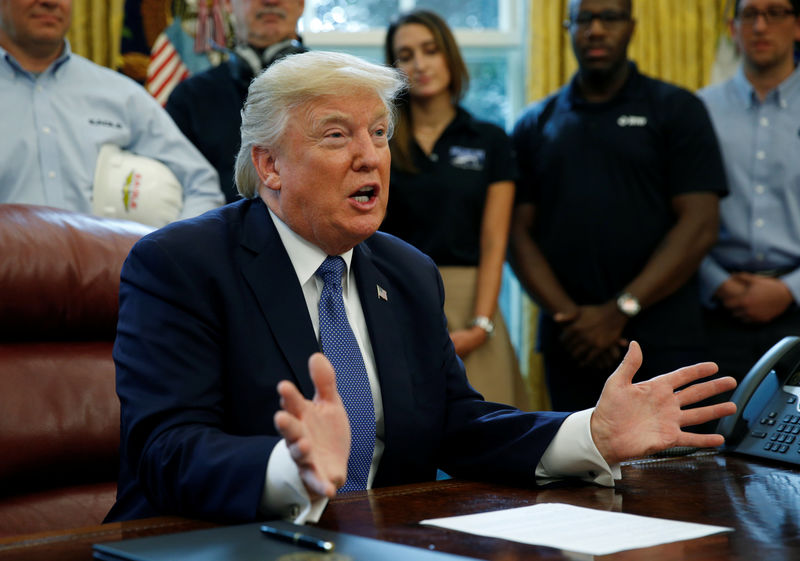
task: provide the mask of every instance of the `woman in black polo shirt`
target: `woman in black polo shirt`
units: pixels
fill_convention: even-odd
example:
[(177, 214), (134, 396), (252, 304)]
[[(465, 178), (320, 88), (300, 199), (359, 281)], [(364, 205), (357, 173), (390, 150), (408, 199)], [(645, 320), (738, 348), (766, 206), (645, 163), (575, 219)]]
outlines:
[(386, 61), (408, 75), (410, 89), (400, 102), (397, 124), (391, 141), (392, 169), (387, 215), (381, 229), (405, 240), (429, 255), (440, 268), (446, 291), (445, 310), (453, 343), (458, 354), (463, 359), (471, 384), (489, 400), (513, 404), (525, 409), (529, 407), (527, 390), (500, 314), (496, 313), (515, 189), (516, 169), (509, 140), (504, 131), (495, 125), (475, 120), (458, 104), (469, 83), (467, 70), (452, 33), (445, 22), (432, 11), (416, 10), (399, 16), (389, 27), (385, 44)]

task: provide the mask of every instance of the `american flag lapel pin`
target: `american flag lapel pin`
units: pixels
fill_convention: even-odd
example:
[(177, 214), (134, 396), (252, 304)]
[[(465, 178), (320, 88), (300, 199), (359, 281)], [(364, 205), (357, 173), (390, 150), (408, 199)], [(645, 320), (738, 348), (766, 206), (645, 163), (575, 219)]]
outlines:
[(384, 288), (379, 285), (376, 285), (377, 293), (377, 297), (380, 299), (388, 302), (388, 296), (387, 292)]

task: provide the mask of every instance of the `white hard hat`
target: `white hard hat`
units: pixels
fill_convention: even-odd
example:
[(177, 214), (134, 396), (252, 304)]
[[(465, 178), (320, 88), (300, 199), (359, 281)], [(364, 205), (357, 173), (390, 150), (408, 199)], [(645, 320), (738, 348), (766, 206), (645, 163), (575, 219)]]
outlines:
[(106, 144), (101, 147), (97, 160), (94, 178), (92, 209), (95, 215), (130, 220), (156, 227), (161, 227), (174, 220), (179, 216), (183, 205), (182, 186), (170, 169), (159, 161), (123, 150), (112, 144)]

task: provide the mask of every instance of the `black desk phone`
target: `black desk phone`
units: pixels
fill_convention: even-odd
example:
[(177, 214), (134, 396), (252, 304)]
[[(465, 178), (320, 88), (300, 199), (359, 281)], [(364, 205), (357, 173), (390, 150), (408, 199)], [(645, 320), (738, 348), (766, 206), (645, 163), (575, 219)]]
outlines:
[(737, 405), (737, 413), (720, 420), (716, 431), (726, 437), (725, 450), (771, 459), (800, 464), (800, 337), (790, 336), (779, 341), (757, 361), (737, 388), (731, 398)]

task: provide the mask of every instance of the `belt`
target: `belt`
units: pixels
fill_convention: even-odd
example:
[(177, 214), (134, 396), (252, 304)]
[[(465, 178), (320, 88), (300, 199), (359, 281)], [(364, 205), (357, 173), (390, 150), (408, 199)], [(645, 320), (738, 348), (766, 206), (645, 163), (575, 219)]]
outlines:
[(776, 278), (781, 277), (796, 270), (796, 267), (781, 267), (783, 268), (778, 268), (762, 270), (750, 271), (740, 271), (743, 272), (748, 272), (752, 274), (765, 277)]

